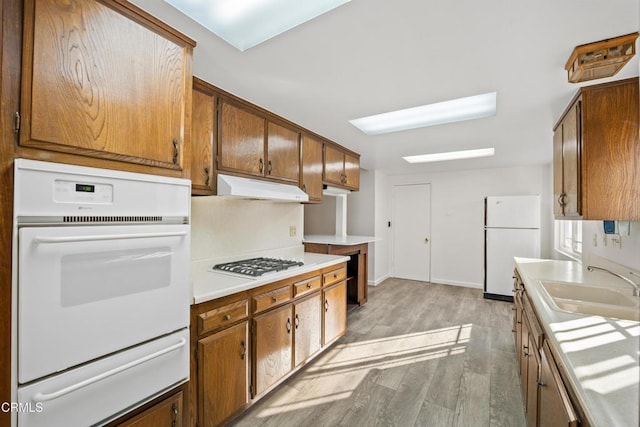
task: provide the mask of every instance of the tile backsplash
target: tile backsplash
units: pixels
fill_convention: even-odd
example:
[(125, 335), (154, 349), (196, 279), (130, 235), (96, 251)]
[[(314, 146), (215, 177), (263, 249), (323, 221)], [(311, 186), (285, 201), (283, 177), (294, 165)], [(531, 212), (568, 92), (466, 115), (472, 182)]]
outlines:
[[(279, 203), (270, 201), (237, 199), (213, 196), (191, 198), (191, 262), (213, 259), (222, 260), (261, 255), (268, 252), (276, 256), (286, 256), (287, 251), (301, 251), (304, 221), (303, 205), (295, 203)], [(295, 230), (295, 236), (291, 236), (293, 227)]]

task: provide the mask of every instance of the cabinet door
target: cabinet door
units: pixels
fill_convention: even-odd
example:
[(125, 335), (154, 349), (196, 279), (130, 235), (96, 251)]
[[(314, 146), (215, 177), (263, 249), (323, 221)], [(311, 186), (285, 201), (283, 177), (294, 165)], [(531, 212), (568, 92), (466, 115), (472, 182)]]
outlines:
[(295, 349), (294, 353), (295, 367), (297, 367), (321, 349), (321, 331), (322, 321), (321, 312), (322, 302), (321, 293), (319, 292), (314, 295), (303, 300), (294, 302), (294, 323), (295, 329), (294, 333)]
[(344, 159), (345, 178), (344, 181), (345, 185), (351, 189), (358, 190), (359, 186), (360, 170), (359, 159), (358, 157), (345, 154)]
[(141, 413), (119, 425), (121, 427), (146, 427), (169, 426), (178, 427), (182, 426), (183, 414), (183, 392), (178, 392)]
[(536, 427), (538, 418), (538, 393), (539, 365), (539, 354), (536, 346), (535, 337), (530, 333), (528, 337), (529, 344), (527, 377), (526, 414), (527, 426), (532, 427)]
[(265, 176), (288, 181), (298, 184), (299, 180), (300, 149), (299, 143), (300, 133), (268, 121), (267, 154), (267, 162), (265, 172)]
[(303, 135), (301, 139), (302, 149), (302, 190), (308, 194), (310, 202), (321, 202), (323, 186), (322, 181), (322, 171), (323, 167), (322, 158), (322, 151), (323, 143), (308, 136)]
[(323, 178), (324, 182), (341, 186), (343, 185), (344, 173), (344, 154), (342, 151), (335, 148), (330, 145), (324, 145), (324, 173)]
[(192, 96), (192, 134), (191, 167), (192, 193), (199, 194), (214, 194), (215, 190), (215, 183), (213, 167), (213, 147), (216, 121), (215, 116), (216, 99), (215, 95), (200, 90), (194, 84), (194, 90)]
[(226, 329), (198, 341), (198, 413), (199, 425), (204, 426), (218, 425), (237, 412), (248, 403), (248, 358), (247, 354), (248, 332), (248, 324), (246, 321)]
[(254, 397), (260, 395), (276, 383), (292, 370), (292, 333), (293, 328), (292, 305), (288, 304), (284, 306), (253, 318), (253, 393)]
[(191, 106), (191, 60), (192, 46), (186, 44), (173, 32), (149, 29), (155, 26), (133, 7), (124, 7), (115, 1), (106, 1), (26, 0), (25, 5), (25, 24), (22, 78), (22, 124), (20, 145), (34, 148), (171, 169), (179, 171), (189, 164), (184, 158), (185, 140), (190, 124), (186, 122)]
[(565, 202), (565, 197), (563, 189), (563, 125), (561, 124), (555, 129), (553, 140), (553, 183), (554, 199), (553, 208), (554, 216), (559, 219), (564, 216), (564, 211), (563, 207)]
[(324, 328), (323, 345), (327, 345), (339, 337), (343, 335), (346, 329), (346, 310), (347, 306), (346, 291), (346, 282), (342, 282), (324, 290)]
[(522, 351), (522, 324), (523, 306), (520, 292), (516, 292), (514, 299), (515, 311), (514, 319), (515, 325), (514, 331), (515, 335), (515, 351), (518, 363), (521, 364), (521, 360), (520, 355)]
[(580, 150), (581, 146), (580, 133), (581, 127), (580, 122), (581, 115), (580, 110), (582, 101), (578, 100), (565, 117), (562, 124), (563, 132), (562, 150), (563, 174), (564, 209), (564, 216), (571, 217), (577, 217), (581, 215), (581, 185)]
[(523, 399), (525, 403), (525, 411), (526, 409), (527, 397), (528, 383), (528, 379), (529, 343), (528, 337), (529, 335), (528, 324), (526, 320), (526, 316), (523, 311), (521, 327), (521, 347), (519, 353), (518, 352), (519, 357), (520, 365), (519, 363), (520, 371), (521, 387)]
[(540, 366), (539, 401), (539, 426), (569, 426), (573, 427), (578, 425), (577, 417), (570, 401), (565, 387), (556, 366), (547, 343), (545, 342), (541, 354)]
[(265, 169), (264, 143), (265, 139), (265, 119), (253, 113), (238, 106), (229, 103), (224, 100), (220, 102), (219, 119), (218, 160), (218, 170), (227, 171), (258, 176), (263, 176)]

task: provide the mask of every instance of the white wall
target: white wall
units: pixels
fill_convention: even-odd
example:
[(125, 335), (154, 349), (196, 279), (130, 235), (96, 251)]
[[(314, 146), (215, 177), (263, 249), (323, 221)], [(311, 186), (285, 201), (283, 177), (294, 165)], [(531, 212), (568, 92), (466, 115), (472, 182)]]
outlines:
[[(607, 235), (607, 245), (603, 242), (604, 234), (602, 221), (582, 221), (583, 251), (582, 257), (584, 266), (589, 262), (589, 258), (594, 255), (607, 259), (635, 270), (640, 270), (640, 221), (631, 222), (630, 236), (620, 236), (621, 240), (621, 245), (616, 245), (611, 240), (612, 235)], [(596, 242), (593, 241), (595, 236)]]
[[(230, 259), (254, 254), (258, 256), (266, 252), (273, 252), (275, 256), (287, 256), (284, 252), (302, 251), (303, 221), (303, 208), (301, 204), (251, 200), (241, 200), (222, 197), (208, 196), (210, 197), (191, 197), (191, 262), (213, 259)], [(290, 237), (290, 226), (296, 227), (296, 236)]]
[[(402, 184), (430, 183), (432, 192), (431, 207), (431, 278), (432, 282), (475, 287), (483, 287), (484, 234), (483, 230), (484, 212), (484, 197), (488, 195), (500, 196), (507, 195), (541, 194), (542, 204), (541, 257), (548, 258), (551, 251), (551, 218), (549, 212), (552, 194), (549, 182), (550, 165), (537, 166), (426, 173), (410, 175), (396, 175), (388, 177), (388, 195), (392, 194), (393, 185)], [(391, 247), (387, 240), (387, 251)]]
[[(324, 196), (322, 203), (310, 204), (304, 206), (304, 230), (306, 235), (334, 235), (335, 231), (336, 217), (335, 219), (336, 205), (336, 197)], [(351, 195), (347, 195), (347, 215), (349, 211), (349, 203)]]

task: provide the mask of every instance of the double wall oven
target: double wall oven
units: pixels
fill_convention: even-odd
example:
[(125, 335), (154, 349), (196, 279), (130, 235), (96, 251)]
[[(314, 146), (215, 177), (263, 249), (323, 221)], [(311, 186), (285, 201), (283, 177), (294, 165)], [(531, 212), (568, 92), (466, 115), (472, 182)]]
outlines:
[(24, 405), (12, 418), (13, 426), (83, 426), (104, 423), (188, 380), (189, 367), (189, 305), (190, 181), (155, 176), (19, 159), (15, 161), (13, 320), (13, 400)]

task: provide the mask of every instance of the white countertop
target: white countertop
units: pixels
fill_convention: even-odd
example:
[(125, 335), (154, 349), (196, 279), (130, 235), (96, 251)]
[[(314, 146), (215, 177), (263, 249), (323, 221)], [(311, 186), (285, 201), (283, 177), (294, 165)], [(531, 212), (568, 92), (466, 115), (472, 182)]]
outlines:
[(225, 273), (214, 272), (207, 270), (214, 265), (211, 263), (200, 263), (192, 272), (193, 296), (192, 303), (197, 304), (243, 291), (291, 277), (327, 267), (347, 261), (351, 258), (347, 256), (340, 256), (310, 253), (305, 252), (299, 259), (304, 262), (303, 266), (297, 267), (255, 278), (238, 276)]
[(516, 266), (525, 284), (526, 292), (535, 308), (546, 337), (557, 351), (568, 374), (571, 387), (575, 390), (581, 407), (592, 426), (636, 426), (638, 421), (640, 390), (640, 322), (623, 320), (559, 311), (552, 305), (548, 295), (541, 287), (540, 280), (571, 282), (588, 285), (611, 286), (631, 295), (631, 287), (621, 280), (602, 272), (585, 272), (578, 262), (516, 258)]
[(302, 238), (304, 243), (332, 244), (333, 245), (356, 245), (373, 242), (378, 239), (372, 236), (361, 236), (349, 235), (345, 236), (331, 235), (306, 235)]

